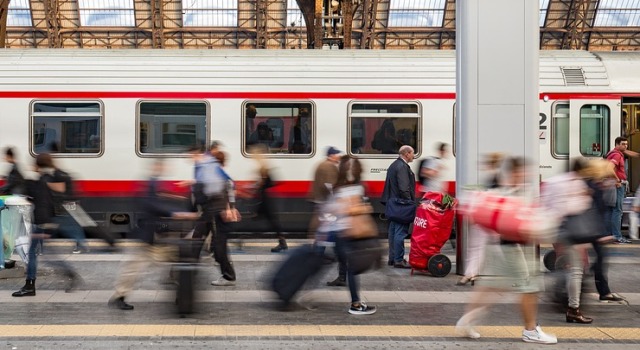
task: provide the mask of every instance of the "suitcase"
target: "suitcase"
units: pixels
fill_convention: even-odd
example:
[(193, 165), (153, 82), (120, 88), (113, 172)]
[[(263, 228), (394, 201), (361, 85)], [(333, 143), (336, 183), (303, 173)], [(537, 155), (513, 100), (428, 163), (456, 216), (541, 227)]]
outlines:
[(176, 281), (177, 282), (176, 297), (177, 312), (181, 318), (187, 315), (193, 313), (196, 302), (195, 287), (196, 276), (198, 268), (199, 255), (204, 241), (200, 239), (182, 239), (178, 241), (179, 262), (174, 265), (174, 270), (177, 274)]
[(380, 269), (381, 265), (381, 262), (383, 251), (382, 247), (378, 238), (374, 238), (362, 239), (350, 241), (348, 244), (347, 262), (350, 270), (356, 275), (364, 273), (370, 270)]
[(318, 273), (322, 266), (323, 262), (323, 253), (321, 248), (310, 245), (305, 245), (291, 251), (289, 255), (276, 271), (272, 281), (272, 287), (279, 297), (286, 305), (290, 302), (293, 297), (302, 287), (309, 278)]
[(175, 270), (177, 274), (176, 304), (178, 313), (180, 317), (183, 317), (194, 312), (195, 300), (195, 293), (194, 288), (195, 278), (197, 271), (197, 264), (180, 263), (175, 265)]

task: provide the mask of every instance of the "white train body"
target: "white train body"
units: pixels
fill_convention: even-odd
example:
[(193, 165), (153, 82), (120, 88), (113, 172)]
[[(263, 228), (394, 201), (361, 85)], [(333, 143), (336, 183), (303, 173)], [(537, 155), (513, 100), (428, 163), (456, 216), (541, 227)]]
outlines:
[[(284, 223), (298, 213), (307, 213), (310, 207), (300, 205), (306, 197), (315, 166), (324, 159), (327, 145), (360, 156), (364, 165), (364, 177), (374, 198), (381, 193), (387, 167), (396, 157), (372, 149), (373, 125), (379, 126), (383, 119), (393, 119), (399, 136), (404, 131), (420, 158), (434, 153), (434, 146), (439, 142), (454, 144), (455, 56), (454, 51), (193, 51), (129, 50), (2, 50), (0, 54), (0, 146), (14, 146), (18, 150), (20, 166), (25, 170), (31, 166), (34, 155), (47, 149), (53, 140), (65, 149), (56, 155), (59, 166), (73, 173), (82, 197), (92, 199), (89, 210), (94, 216), (108, 225), (113, 215), (135, 215), (118, 200), (131, 197), (135, 183), (146, 180), (149, 164), (154, 158), (164, 157), (168, 165), (167, 184), (193, 177), (192, 164), (183, 152), (186, 143), (221, 140), (229, 159), (226, 171), (240, 184), (255, 180), (254, 163), (248, 156), (247, 143), (261, 121), (269, 126), (271, 154), (270, 162), (281, 185), (276, 187), (276, 196), (283, 199), (281, 207)], [(569, 158), (580, 155), (600, 157), (612, 147), (615, 137), (640, 126), (640, 111), (634, 107), (640, 100), (640, 53), (542, 52), (540, 59), (540, 173), (542, 179), (567, 169)], [(297, 113), (308, 108), (311, 116), (305, 120), (310, 144), (300, 153), (293, 153), (291, 142)], [(450, 184), (455, 180), (455, 158), (447, 159), (445, 178)], [(254, 105), (259, 113), (255, 119), (247, 118), (248, 105)], [(631, 168), (634, 186), (640, 181), (634, 160)], [(631, 136), (631, 148), (640, 143)], [(73, 119), (79, 117), (85, 122), (74, 124)], [(623, 121), (623, 109), (629, 119)]]

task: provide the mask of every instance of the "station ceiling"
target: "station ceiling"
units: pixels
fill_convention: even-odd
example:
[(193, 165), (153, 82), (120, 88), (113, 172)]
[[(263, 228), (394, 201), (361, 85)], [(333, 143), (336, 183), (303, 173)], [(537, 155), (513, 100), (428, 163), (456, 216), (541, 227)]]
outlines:
[[(455, 0), (0, 0), (0, 46), (12, 48), (178, 48), (217, 49), (221, 48), (258, 49), (348, 48), (355, 49), (455, 49)], [(600, 51), (640, 50), (640, 0), (531, 0), (540, 2), (540, 48), (544, 50), (570, 49)]]

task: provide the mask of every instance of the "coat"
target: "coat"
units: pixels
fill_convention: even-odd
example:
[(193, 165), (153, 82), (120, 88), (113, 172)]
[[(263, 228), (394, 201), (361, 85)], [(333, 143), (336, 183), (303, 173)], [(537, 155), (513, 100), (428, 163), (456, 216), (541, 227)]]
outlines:
[(327, 159), (320, 164), (316, 169), (312, 186), (311, 196), (311, 200), (317, 203), (322, 203), (326, 201), (330, 194), (330, 190), (327, 186), (328, 183), (331, 187), (335, 186), (338, 176), (338, 169), (337, 164)]
[(409, 199), (415, 201), (415, 187), (416, 183), (415, 176), (410, 167), (409, 164), (399, 157), (390, 165), (388, 169), (381, 201), (382, 204), (386, 204), (390, 198), (394, 198)]

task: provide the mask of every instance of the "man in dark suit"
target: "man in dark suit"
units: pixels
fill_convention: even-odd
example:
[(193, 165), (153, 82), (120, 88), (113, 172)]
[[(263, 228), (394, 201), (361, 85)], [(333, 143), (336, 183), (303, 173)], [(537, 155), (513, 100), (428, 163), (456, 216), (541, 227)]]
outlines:
[[(381, 200), (382, 204), (385, 204), (393, 198), (405, 199), (415, 201), (415, 177), (409, 165), (414, 159), (414, 150), (411, 146), (403, 145), (399, 150), (399, 156), (388, 168), (383, 192)], [(396, 268), (410, 268), (410, 266), (404, 258), (404, 240), (408, 234), (410, 224), (401, 223), (389, 220), (388, 238), (389, 242), (389, 252), (388, 265), (392, 265)]]

